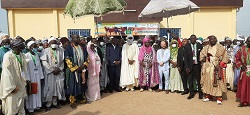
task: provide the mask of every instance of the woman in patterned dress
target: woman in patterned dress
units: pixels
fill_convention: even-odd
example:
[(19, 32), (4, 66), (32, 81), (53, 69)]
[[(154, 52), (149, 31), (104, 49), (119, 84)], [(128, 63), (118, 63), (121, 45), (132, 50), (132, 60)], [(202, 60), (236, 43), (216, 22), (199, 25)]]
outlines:
[(140, 91), (142, 92), (146, 87), (149, 91), (152, 91), (152, 88), (159, 84), (159, 79), (158, 64), (156, 59), (156, 55), (155, 51), (150, 45), (150, 38), (144, 38), (143, 41), (143, 45), (140, 50), (139, 55), (139, 61), (140, 65), (139, 68), (139, 86), (141, 87)]

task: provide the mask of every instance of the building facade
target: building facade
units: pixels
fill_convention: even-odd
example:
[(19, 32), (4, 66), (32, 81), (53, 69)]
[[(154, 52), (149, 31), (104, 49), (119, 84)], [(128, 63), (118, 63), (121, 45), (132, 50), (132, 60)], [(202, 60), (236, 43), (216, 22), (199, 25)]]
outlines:
[[(138, 18), (139, 13), (140, 13), (150, 0), (124, 0), (128, 3), (124, 13), (109, 14), (97, 19), (93, 16), (85, 16), (74, 20), (69, 16), (64, 16), (63, 13), (68, 0), (2, 0), (2, 8), (6, 9), (8, 13), (8, 21), (9, 33), (11, 37), (19, 35), (25, 38), (34, 37), (39, 39), (45, 37), (53, 36), (57, 37), (68, 36), (75, 33), (82, 36), (97, 35), (102, 35), (106, 34), (111, 35), (121, 35), (131, 34), (138, 35), (159, 35), (161, 36), (166, 35), (167, 22), (167, 18)], [(199, 37), (206, 37), (210, 35), (214, 35), (221, 39), (227, 36), (232, 38), (236, 38), (236, 17), (237, 9), (243, 6), (243, 0), (191, 0), (199, 6), (200, 10), (187, 15), (176, 16), (169, 18), (169, 28), (182, 38), (188, 38), (191, 34), (195, 34)]]

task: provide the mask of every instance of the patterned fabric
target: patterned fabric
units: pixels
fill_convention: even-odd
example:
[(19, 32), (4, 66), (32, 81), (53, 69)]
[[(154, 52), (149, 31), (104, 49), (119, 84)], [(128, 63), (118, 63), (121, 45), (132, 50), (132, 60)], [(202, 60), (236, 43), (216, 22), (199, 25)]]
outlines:
[(120, 12), (124, 10), (124, 8), (122, 7), (126, 6), (126, 2), (123, 0), (69, 0), (69, 1), (65, 9), (64, 14), (69, 15), (73, 18), (80, 17), (86, 15), (95, 15), (99, 16), (112, 12)]
[[(144, 86), (151, 87), (155, 87), (158, 83), (159, 85), (159, 78), (158, 63), (157, 63), (155, 51), (154, 52), (153, 48), (151, 53), (142, 52), (144, 53), (144, 58), (142, 59), (144, 64), (145, 64), (145, 67), (139, 66), (139, 84), (141, 87)], [(149, 64), (152, 63), (152, 68), (149, 67)], [(140, 52), (141, 54), (141, 51)]]
[(208, 57), (208, 54), (211, 54), (210, 58), (207, 58), (205, 63), (203, 63), (202, 73), (201, 80), (200, 82), (202, 87), (202, 91), (206, 94), (209, 94), (213, 96), (222, 96), (222, 93), (227, 91), (226, 83), (221, 80), (217, 80), (217, 82), (218, 86), (216, 87), (213, 86), (214, 82), (214, 72), (215, 66), (218, 66), (220, 62), (227, 63), (228, 61), (228, 56), (226, 51), (225, 53), (225, 48), (221, 45), (220, 44), (216, 44), (216, 45), (212, 47), (209, 45), (205, 46), (201, 52), (200, 55), (200, 61), (201, 61), (206, 57)]
[(146, 51), (147, 54), (148, 53), (152, 52), (152, 47), (151, 46), (147, 47), (145, 45), (146, 42), (150, 41), (150, 38), (144, 38), (143, 41), (143, 45), (140, 49), (139, 56), (138, 60), (139, 58), (139, 61), (142, 61), (145, 56), (144, 57)]

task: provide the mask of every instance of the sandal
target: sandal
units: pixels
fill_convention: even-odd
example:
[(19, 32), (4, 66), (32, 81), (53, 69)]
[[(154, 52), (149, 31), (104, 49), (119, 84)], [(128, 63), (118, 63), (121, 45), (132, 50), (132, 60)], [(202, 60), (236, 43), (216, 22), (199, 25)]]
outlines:
[(72, 104), (70, 105), (72, 109), (76, 109), (77, 108), (76, 104)]
[(244, 105), (245, 104), (241, 103), (237, 106), (240, 107), (244, 107)]

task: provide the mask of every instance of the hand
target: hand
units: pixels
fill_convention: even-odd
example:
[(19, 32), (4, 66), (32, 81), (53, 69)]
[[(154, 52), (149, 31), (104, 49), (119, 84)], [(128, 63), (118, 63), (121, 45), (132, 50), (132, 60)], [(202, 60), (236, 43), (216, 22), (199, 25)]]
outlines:
[(115, 63), (114, 61), (115, 65), (119, 65), (120, 63), (120, 61), (115, 61)]
[(233, 69), (235, 69), (236, 65), (237, 64), (233, 63)]
[(232, 63), (231, 62), (231, 60), (228, 60), (228, 64)]
[(152, 65), (154, 64), (150, 63), (149, 66), (149, 68), (152, 68)]
[(58, 75), (60, 72), (59, 71), (55, 69), (52, 73), (55, 75)]
[(206, 58), (205, 56), (202, 60), (202, 62), (206, 62)]
[(244, 64), (241, 68), (242, 71), (245, 71), (247, 68)]
[(144, 67), (145, 67), (145, 64), (142, 62), (140, 62), (140, 65)]
[(219, 70), (219, 66), (218, 64), (215, 68), (216, 72), (217, 71)]
[(175, 68), (177, 67), (177, 63), (176, 62), (172, 62), (172, 67)]
[(179, 67), (178, 66), (178, 71), (181, 72), (181, 68)]
[(133, 60), (128, 60), (129, 64), (131, 65), (136, 61)]
[(78, 67), (76, 71), (78, 72), (76, 73), (82, 73), (83, 68), (82, 67), (81, 65), (80, 67)]
[(188, 74), (190, 73), (190, 69), (188, 67), (186, 70), (187, 75)]
[(21, 88), (17, 87), (10, 93), (16, 94), (20, 89)]
[(161, 67), (165, 64), (162, 62), (160, 63), (159, 63)]

